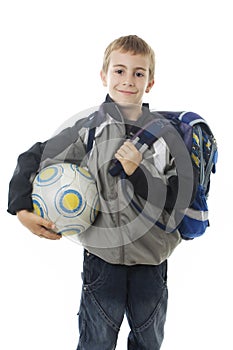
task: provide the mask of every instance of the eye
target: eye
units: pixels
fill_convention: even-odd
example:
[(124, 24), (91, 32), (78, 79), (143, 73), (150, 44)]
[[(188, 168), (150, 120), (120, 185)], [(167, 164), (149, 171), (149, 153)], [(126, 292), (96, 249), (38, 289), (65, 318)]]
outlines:
[(114, 71), (116, 72), (115, 73), (120, 75), (123, 74), (123, 70), (122, 69), (118, 69)]
[(140, 72), (137, 72), (134, 74), (138, 77), (143, 77), (144, 75), (144, 74)]

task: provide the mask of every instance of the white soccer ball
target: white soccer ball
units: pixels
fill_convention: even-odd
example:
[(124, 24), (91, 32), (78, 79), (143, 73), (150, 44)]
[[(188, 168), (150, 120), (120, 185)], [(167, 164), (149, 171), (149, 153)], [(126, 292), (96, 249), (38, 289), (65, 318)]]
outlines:
[(56, 232), (60, 234), (71, 238), (78, 241), (79, 237), (79, 234), (85, 231), (92, 225), (95, 220), (99, 210), (99, 199), (96, 184), (91, 175), (86, 168), (80, 167), (74, 164), (66, 163), (54, 164), (43, 169), (38, 173), (33, 182), (33, 186), (32, 197), (34, 212), (40, 216), (53, 222), (56, 226)]

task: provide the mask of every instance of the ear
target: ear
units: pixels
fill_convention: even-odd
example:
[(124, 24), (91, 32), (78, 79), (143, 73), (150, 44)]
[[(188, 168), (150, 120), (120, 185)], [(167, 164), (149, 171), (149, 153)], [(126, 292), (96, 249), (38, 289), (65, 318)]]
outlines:
[(104, 87), (107, 87), (107, 79), (106, 72), (105, 74), (103, 70), (100, 71), (100, 76)]
[(145, 92), (148, 93), (149, 93), (149, 92), (153, 86), (154, 84), (154, 79), (150, 81), (147, 86)]

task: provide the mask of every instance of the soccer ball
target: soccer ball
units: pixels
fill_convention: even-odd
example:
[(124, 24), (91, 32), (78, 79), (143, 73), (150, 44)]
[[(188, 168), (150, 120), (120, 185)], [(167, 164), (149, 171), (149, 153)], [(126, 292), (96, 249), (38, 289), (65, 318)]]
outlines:
[(56, 232), (62, 235), (78, 240), (79, 234), (85, 231), (92, 225), (95, 220), (99, 210), (99, 199), (96, 184), (92, 177), (86, 168), (80, 167), (74, 164), (65, 163), (54, 164), (43, 169), (38, 173), (33, 182), (32, 199), (34, 212), (40, 216), (53, 222), (56, 226)]

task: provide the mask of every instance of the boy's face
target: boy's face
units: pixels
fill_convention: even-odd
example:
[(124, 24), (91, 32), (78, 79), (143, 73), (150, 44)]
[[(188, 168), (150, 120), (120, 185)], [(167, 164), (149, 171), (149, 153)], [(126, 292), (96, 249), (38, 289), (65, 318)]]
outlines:
[(143, 96), (145, 92), (148, 93), (154, 84), (154, 80), (149, 81), (149, 71), (150, 61), (148, 56), (134, 55), (131, 52), (123, 53), (117, 50), (116, 50), (111, 53), (109, 65), (107, 73), (101, 71), (101, 78), (104, 86), (107, 86), (110, 97), (117, 103), (126, 104), (130, 103), (131, 104), (141, 105)]

